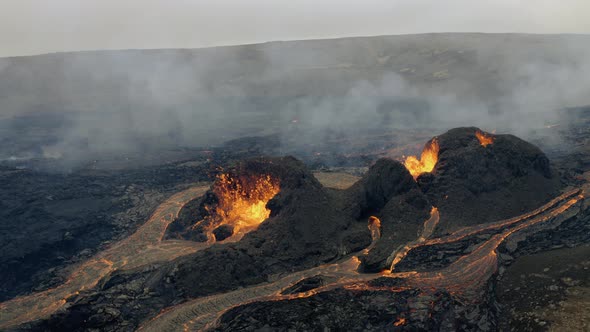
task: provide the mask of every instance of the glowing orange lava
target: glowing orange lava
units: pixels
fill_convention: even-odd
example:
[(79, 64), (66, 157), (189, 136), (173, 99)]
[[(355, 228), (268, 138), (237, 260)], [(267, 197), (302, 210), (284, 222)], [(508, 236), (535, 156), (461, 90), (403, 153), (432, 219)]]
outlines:
[(488, 145), (493, 144), (494, 140), (494, 138), (491, 134), (483, 132), (478, 130), (478, 131), (475, 132), (475, 135), (479, 141), (482, 146), (485, 147)]
[(270, 210), (265, 207), (268, 201), (276, 195), (280, 189), (279, 182), (268, 175), (252, 176), (232, 176), (228, 174), (222, 174), (218, 176), (213, 189), (219, 201), (213, 214), (215, 221), (215, 225), (227, 224), (234, 226), (234, 233), (249, 231), (258, 227), (259, 224), (270, 216)]
[(393, 325), (397, 327), (398, 326), (402, 326), (406, 324), (406, 319), (403, 317), (401, 317), (395, 321)]
[(404, 164), (414, 178), (415, 179), (421, 174), (431, 172), (434, 168), (438, 160), (439, 149), (438, 140), (434, 138), (426, 144), (423, 150), (419, 161), (416, 156), (409, 156), (404, 160)]
[(374, 216), (370, 216), (368, 220), (368, 227), (371, 233), (372, 241), (370, 245), (361, 252), (365, 255), (368, 254), (375, 246), (380, 238), (381, 238), (381, 223), (380, 219)]
[[(480, 298), (477, 293), (485, 290), (491, 277), (496, 273), (498, 266), (497, 247), (511, 236), (526, 231), (529, 227), (556, 220), (565, 220), (579, 213), (580, 209), (573, 209), (584, 197), (580, 189), (576, 189), (562, 195), (536, 210), (517, 217), (489, 224), (470, 227), (442, 238), (428, 239), (429, 235), (435, 228), (440, 216), (436, 208), (432, 207), (430, 218), (425, 221), (422, 233), (418, 239), (405, 247), (411, 249), (419, 246), (460, 241), (467, 236), (499, 228), (499, 232), (446, 267), (422, 272), (415, 271), (399, 272), (386, 271), (374, 274), (358, 273), (360, 261), (356, 256), (341, 262), (327, 264), (289, 274), (276, 281), (255, 286), (242, 288), (234, 291), (195, 299), (166, 310), (151, 320), (144, 323), (138, 330), (145, 331), (180, 330), (197, 331), (215, 327), (220, 318), (228, 309), (255, 302), (290, 300), (310, 297), (320, 293), (340, 288), (352, 291), (387, 291), (395, 293), (411, 289), (420, 289), (424, 292), (433, 292), (443, 288), (464, 303), (469, 303)], [(328, 284), (304, 292), (292, 294), (283, 294), (283, 290), (293, 286), (302, 280), (317, 275), (333, 278)], [(367, 282), (382, 277), (402, 279), (394, 286), (371, 284)], [(402, 313), (396, 317), (392, 325), (397, 327), (409, 324), (408, 316)], [(369, 217), (369, 228), (376, 231), (378, 218)], [(402, 259), (408, 251), (403, 249), (395, 252)]]
[(43, 291), (19, 297), (0, 303), (0, 330), (5, 330), (23, 323), (48, 317), (64, 306), (71, 297), (78, 295), (81, 291), (91, 289), (97, 285), (102, 278), (115, 271), (139, 267), (159, 261), (169, 261), (179, 256), (202, 250), (212, 244), (206, 243), (167, 241), (163, 241), (162, 238), (168, 225), (177, 217), (182, 207), (190, 201), (204, 194), (208, 188), (207, 186), (190, 188), (174, 195), (161, 204), (147, 221), (134, 234), (99, 253), (87, 261), (76, 266), (63, 284)]
[(417, 240), (410, 242), (393, 252), (391, 256), (390, 256), (392, 260), (390, 269), (385, 272), (393, 272), (396, 266), (399, 262), (405, 258), (409, 251), (425, 241), (431, 236), (435, 229), (440, 219), (440, 214), (437, 207), (431, 207), (430, 217), (424, 223), (423, 229)]
[(374, 216), (370, 216), (368, 220), (368, 227), (371, 232), (373, 240), (375, 241), (379, 239), (381, 236), (381, 223), (380, 219)]

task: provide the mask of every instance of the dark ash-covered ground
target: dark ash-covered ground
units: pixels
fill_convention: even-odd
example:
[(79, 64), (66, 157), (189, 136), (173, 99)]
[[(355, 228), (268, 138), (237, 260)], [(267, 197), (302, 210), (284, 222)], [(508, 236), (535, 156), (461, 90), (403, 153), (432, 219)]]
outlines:
[[(415, 295), (414, 303), (418, 303), (419, 308), (431, 308), (417, 320), (412, 320), (408, 314), (411, 310), (392, 312), (399, 309), (393, 305), (403, 293), (398, 290), (388, 294), (388, 306), (375, 307), (374, 302), (379, 296), (367, 298), (363, 289), (348, 291), (342, 289), (293, 300), (258, 302), (231, 309), (218, 320), (218, 330), (252, 327), (261, 329), (282, 330), (292, 329), (313, 330), (319, 328), (318, 322), (337, 330), (344, 327), (337, 324), (344, 322), (356, 330), (430, 330), (434, 329), (457, 330), (520, 330), (524, 331), (553, 330), (584, 330), (588, 328), (588, 302), (586, 298), (589, 277), (586, 247), (590, 238), (590, 209), (587, 203), (579, 208), (587, 211), (573, 218), (567, 217), (564, 221), (527, 236), (520, 236), (500, 247), (500, 267), (497, 274), (490, 280), (489, 296), (477, 304), (478, 310), (460, 314), (466, 308), (454, 301), (439, 303), (440, 296), (424, 299)], [(426, 246), (422, 252), (413, 250), (396, 270), (409, 271), (427, 271), (447, 266), (475, 248), (476, 243), (480, 243), (491, 236), (481, 233), (457, 242), (439, 245), (435, 250)], [(327, 296), (336, 297), (329, 302), (322, 301)], [(396, 324), (399, 317), (404, 319), (404, 324)], [(361, 303), (350, 301), (351, 296)], [(405, 293), (404, 298), (413, 297)], [(356, 321), (357, 316), (365, 319)], [(490, 211), (489, 205), (484, 211)], [(437, 320), (435, 325), (428, 325)], [(440, 139), (444, 141), (444, 135)]]
[(1, 210), (0, 215), (2, 234), (0, 241), (2, 252), (0, 259), (0, 285), (0, 299), (5, 300), (17, 295), (40, 290), (61, 283), (66, 272), (61, 270), (71, 264), (83, 261), (108, 244), (126, 237), (147, 219), (156, 207), (169, 195), (197, 181), (207, 180), (207, 165), (196, 166), (186, 165), (178, 162), (170, 165), (118, 171), (106, 170), (82, 170), (69, 174), (64, 174), (5, 166), (0, 168), (0, 204)]
[[(371, 96), (370, 107), (376, 111), (355, 121), (316, 126), (316, 105), (333, 104), (338, 108), (357, 108), (348, 93), (361, 78), (380, 88), (387, 73), (398, 75), (425, 95), (454, 91), (484, 104), (489, 113), (473, 117), (502, 118), (485, 130), (510, 133), (500, 125), (511, 117), (511, 84), (520, 80), (522, 64), (541, 54), (540, 62), (573, 71), (577, 59), (562, 52), (572, 45), (585, 45), (586, 36), (559, 37), (494, 35), (448, 35), (444, 34), (339, 40), (313, 44), (311, 53), (297, 52), (284, 59), (290, 79), (272, 75), (259, 82), (269, 60), (267, 50), (297, 49), (303, 42), (198, 51), (123, 51), (103, 62), (104, 53), (62, 54), (1, 60), (0, 99), (3, 112), (0, 128), (0, 302), (61, 284), (73, 264), (81, 262), (136, 230), (166, 197), (196, 182), (212, 180), (219, 167), (230, 168), (241, 160), (264, 156), (293, 155), (304, 163), (295, 167), (306, 174), (305, 186), (277, 199), (275, 208), (293, 206), (285, 197), (307, 200), (303, 192), (313, 192), (304, 215), (294, 216), (283, 209), (283, 220), (306, 219), (313, 234), (283, 226), (301, 237), (313, 237), (307, 247), (286, 236), (273, 244), (267, 237), (279, 233), (267, 225), (238, 244), (220, 245), (170, 263), (159, 263), (133, 270), (115, 272), (90, 289), (68, 300), (67, 307), (47, 320), (21, 325), (23, 330), (131, 330), (167, 306), (194, 297), (245, 287), (276, 278), (277, 274), (334, 261), (371, 243), (365, 220), (375, 214), (383, 220), (382, 238), (362, 261), (363, 272), (378, 271), (386, 267), (392, 249), (415, 238), (432, 205), (440, 207), (441, 221), (436, 236), (445, 234), (460, 226), (505, 218), (534, 208), (566, 186), (579, 186), (590, 177), (590, 107), (576, 107), (550, 113), (551, 119), (531, 115), (525, 138), (540, 148), (552, 164), (548, 169), (535, 148), (506, 140), (527, 153), (503, 156), (513, 161), (506, 168), (495, 147), (479, 148), (473, 139), (461, 139), (460, 154), (442, 151), (438, 177), (423, 176), (418, 187), (398, 163), (377, 160), (382, 157), (400, 159), (402, 155), (417, 154), (427, 140), (446, 131), (452, 123), (431, 99), (412, 96)], [(498, 309), (486, 312), (485, 325), (478, 326), (479, 311), (465, 321), (470, 328), (587, 330), (588, 270), (586, 265), (587, 219), (534, 234), (512, 251), (500, 247), (502, 267), (491, 284), (485, 304)], [(340, 290), (276, 306), (277, 312), (264, 316), (254, 307), (236, 308), (221, 320), (218, 329), (272, 324), (294, 305), (305, 316), (313, 304), (326, 303), (316, 322), (302, 322), (298, 314), (288, 317), (295, 328), (313, 329), (325, 326), (383, 329), (397, 322), (391, 316), (408, 308), (407, 299), (385, 300), (387, 294), (366, 292), (357, 295)], [(213, 109), (215, 116), (185, 118), (158, 113), (144, 121), (154, 132), (131, 129), (143, 112), (161, 107), (143, 87), (131, 102), (124, 92), (130, 77), (142, 82), (152, 74), (151, 63), (184, 61), (197, 56), (222, 64), (241, 63), (237, 68), (221, 68), (195, 97), (183, 70), (159, 77), (155, 86), (182, 99), (173, 105), (178, 109)], [(471, 238), (430, 252), (416, 250), (398, 269), (445, 267), (485, 238)], [(310, 172), (341, 171), (367, 176), (347, 191), (339, 191), (319, 186)], [(416, 303), (428, 312), (430, 301), (438, 303), (437, 313), (454, 307), (446, 292)], [(447, 326), (448, 316), (421, 321), (405, 318), (417, 327)], [(299, 62), (302, 54), (322, 55), (319, 67)], [(245, 97), (225, 96), (222, 87), (244, 87)], [(95, 79), (87, 73), (107, 67), (115, 74)], [(311, 223), (313, 218), (336, 221), (329, 228)], [(337, 302), (357, 297), (367, 300), (340, 307)], [(340, 310), (349, 313), (341, 322), (329, 315)], [(257, 322), (244, 322), (238, 311), (243, 310)], [(178, 95), (175, 82), (186, 83), (187, 89)], [(230, 269), (214, 262), (241, 262)], [(137, 57), (147, 60), (129, 67), (129, 60)], [(455, 138), (441, 144), (454, 151)], [(369, 320), (372, 326), (361, 326), (355, 317)], [(184, 209), (188, 219), (196, 202)], [(455, 163), (469, 155), (469, 164)], [(446, 170), (448, 161), (460, 166)], [(518, 181), (495, 181), (515, 177)], [(206, 279), (207, 271), (216, 277)], [(366, 310), (356, 317), (352, 312)], [(107, 113), (94, 112), (105, 107)]]
[[(386, 267), (389, 254), (396, 246), (415, 239), (422, 223), (428, 216), (432, 200), (447, 191), (437, 191), (437, 176), (454, 183), (445, 185), (468, 191), (469, 180), (459, 177), (455, 179), (444, 175), (461, 163), (449, 161), (450, 166), (435, 174), (426, 187), (419, 187), (402, 165), (393, 161), (381, 160), (374, 164), (360, 181), (345, 191), (323, 188), (302, 164), (294, 159), (262, 159), (246, 162), (254, 170), (265, 169), (283, 178), (285, 186), (281, 193), (269, 203), (272, 213), (270, 219), (238, 243), (217, 245), (170, 263), (159, 264), (137, 270), (117, 272), (103, 281), (97, 288), (81, 294), (66, 311), (54, 315), (49, 320), (23, 326), (27, 330), (82, 330), (94, 328), (109, 330), (131, 330), (146, 318), (152, 316), (165, 307), (186, 299), (223, 292), (264, 282), (274, 275), (307, 268), (336, 260), (343, 255), (366, 247), (371, 241), (365, 222), (369, 215), (378, 215), (382, 222), (382, 236), (368, 256), (361, 257), (363, 271), (378, 271)], [(312, 330), (323, 325), (337, 329), (348, 324), (359, 329), (381, 330), (394, 324), (398, 317), (393, 313), (409, 309), (402, 298), (394, 297), (401, 307), (383, 306), (391, 296), (380, 292), (355, 292), (337, 290), (268, 307), (263, 303), (234, 309), (221, 318), (218, 329), (229, 329), (247, 326), (254, 327), (292, 327)], [(473, 329), (480, 328), (491, 329), (524, 326), (518, 308), (518, 302), (495, 293), (511, 285), (511, 263), (534, 252), (566, 247), (576, 248), (590, 240), (584, 236), (589, 221), (587, 217), (531, 236), (515, 251), (507, 252), (501, 247), (502, 268), (497, 281), (490, 281), (488, 297), (477, 312), (456, 314), (463, 309), (443, 292), (434, 298), (415, 295), (419, 300), (412, 305), (422, 306), (427, 302), (436, 303), (432, 320), (424, 319), (428, 316), (404, 317), (410, 324), (401, 326), (429, 329), (434, 326)], [(549, 165), (534, 162), (545, 155), (533, 149), (535, 157), (517, 167), (520, 172), (491, 185), (490, 193), (498, 189), (504, 199), (517, 202), (523, 195), (506, 196), (506, 188), (527, 182), (520, 179), (538, 171), (548, 182), (540, 187), (538, 182), (529, 185), (536, 190), (543, 189), (540, 196), (528, 196), (522, 205), (540, 206), (562, 185), (581, 184), (579, 164), (584, 162), (584, 151), (580, 149), (574, 157), (560, 156), (572, 164), (556, 164), (551, 167), (550, 174), (544, 173)], [(454, 247), (444, 249), (450, 258), (468, 253), (476, 242), (471, 240), (457, 243)], [(208, 157), (226, 163), (230, 168), (238, 161), (231, 159), (232, 151), (226, 147), (212, 152)], [(473, 136), (473, 129), (467, 128), (439, 136), (442, 147), (450, 134), (456, 142)], [(426, 259), (441, 263), (437, 268), (450, 264), (453, 259), (447, 261), (438, 252), (417, 256), (417, 262)], [(498, 154), (495, 161), (511, 153), (503, 150), (502, 137), (498, 136), (500, 143), (497, 150), (482, 153), (481, 159)], [(484, 149), (476, 142), (443, 149), (441, 156), (450, 151), (463, 149), (467, 146), (477, 151)], [(363, 309), (369, 325), (359, 325), (352, 312)], [(455, 218), (454, 228), (471, 225), (471, 218)], [(316, 308), (315, 300), (325, 304), (325, 311), (304, 314), (308, 308)], [(489, 204), (484, 207), (486, 211), (503, 211), (509, 207)], [(536, 288), (530, 287), (521, 293), (522, 298), (535, 297)], [(357, 300), (350, 308), (337, 305), (351, 296)], [(582, 265), (575, 280), (587, 278)], [(521, 214), (520, 208), (507, 213), (508, 217)], [(294, 312), (287, 321), (281, 310)], [(349, 314), (332, 317), (330, 313), (342, 311)], [(516, 140), (508, 149), (524, 144)], [(473, 321), (482, 315), (486, 317), (485, 322)], [(406, 227), (394, 226), (403, 219)], [(331, 218), (332, 222), (323, 224), (318, 221)], [(550, 325), (548, 317), (541, 324)], [(260, 150), (251, 150), (255, 156)], [(243, 150), (236, 155), (243, 156)], [(299, 317), (307, 317), (303, 322)]]

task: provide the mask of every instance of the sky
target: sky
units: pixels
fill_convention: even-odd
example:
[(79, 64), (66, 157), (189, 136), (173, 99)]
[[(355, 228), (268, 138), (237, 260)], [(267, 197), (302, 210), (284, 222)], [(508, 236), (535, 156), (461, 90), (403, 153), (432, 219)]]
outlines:
[(189, 48), (256, 43), (269, 41), (437, 32), (511, 32), (534, 33), (590, 33), (590, 1), (586, 0), (320, 0), (158, 0), (0, 0), (0, 56), (14, 56), (69, 51), (112, 49), (175, 48)]

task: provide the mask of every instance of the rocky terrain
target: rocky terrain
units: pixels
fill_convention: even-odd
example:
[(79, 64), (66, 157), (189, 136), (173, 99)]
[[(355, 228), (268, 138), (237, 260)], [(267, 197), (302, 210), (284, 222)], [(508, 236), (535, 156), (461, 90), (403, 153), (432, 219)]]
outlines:
[[(439, 144), (439, 163), (431, 173), (419, 175), (416, 181), (401, 162), (379, 159), (361, 179), (347, 189), (331, 189), (322, 186), (300, 161), (293, 158), (257, 158), (239, 162), (224, 171), (245, 176), (267, 175), (281, 182), (281, 191), (267, 203), (271, 215), (258, 228), (246, 234), (237, 242), (224, 243), (224, 238), (169, 262), (149, 263), (115, 270), (92, 288), (70, 298), (67, 305), (46, 319), (20, 326), (25, 330), (133, 330), (139, 325), (149, 330), (164, 326), (175, 330), (166, 317), (191, 310), (170, 322), (183, 322), (191, 329), (227, 329), (256, 328), (315, 330), (321, 326), (337, 330), (346, 326), (367, 330), (431, 328), (493, 330), (505, 326), (525, 326), (516, 310), (508, 324), (501, 317), (505, 306), (518, 305), (493, 290), (514, 285), (507, 273), (518, 257), (566, 246), (575, 248), (588, 242), (589, 213), (582, 189), (568, 189), (558, 198), (558, 193), (567, 181), (552, 181), (558, 174), (545, 155), (535, 147), (513, 136), (489, 134), (495, 140), (484, 147), (476, 137), (477, 128), (459, 128), (435, 137)], [(473, 183), (485, 183), (489, 172), (509, 173), (489, 185), (487, 192), (520, 205), (531, 204), (530, 210), (506, 212), (506, 218), (472, 220), (456, 218), (443, 223), (445, 205), (441, 203), (441, 211), (433, 212), (431, 198), (450, 186), (459, 192), (468, 190), (475, 197), (483, 191), (473, 191)], [(211, 191), (185, 205), (168, 227), (168, 232), (195, 231), (191, 225), (212, 209), (203, 207), (219, 201), (214, 183)], [(473, 164), (496, 168), (488, 172), (478, 171), (469, 176), (448, 177), (468, 159)], [(515, 189), (510, 197), (505, 191), (516, 184), (538, 191), (540, 196), (522, 194)], [(493, 211), (507, 208), (492, 200), (477, 211)], [(377, 233), (372, 227), (371, 218), (379, 220)], [(573, 180), (568, 188), (575, 188), (583, 180)], [(440, 225), (448, 227), (446, 231), (435, 232)], [(464, 206), (467, 215), (475, 212)], [(572, 285), (583, 285), (576, 278)], [(164, 313), (150, 321), (162, 309)], [(534, 181), (526, 181), (529, 176), (536, 177)]]
[(0, 299), (5, 300), (20, 294), (41, 290), (62, 283), (65, 277), (63, 269), (71, 265), (85, 260), (98, 250), (127, 236), (147, 219), (155, 208), (168, 196), (192, 183), (209, 179), (201, 167), (185, 167), (178, 164), (168, 166), (122, 171), (84, 171), (73, 174), (60, 174), (40, 172), (34, 170), (3, 167), (0, 171), (0, 182), (3, 188), (0, 192), (2, 210), (1, 215), (2, 236), (0, 242), (2, 253), (0, 259), (1, 275)]
[(556, 170), (552, 168), (548, 158), (539, 148), (512, 135), (490, 135), (494, 142), (484, 146), (475, 136), (478, 128), (457, 128), (437, 137), (439, 149), (438, 161), (432, 172), (418, 177), (417, 181), (434, 206), (438, 208), (442, 216), (437, 231), (440, 234), (451, 231), (459, 227), (505, 219), (529, 211), (556, 196), (564, 185)]
[[(200, 50), (93, 52), (0, 59), (0, 106), (4, 110), (0, 122), (0, 249), (0, 329), (23, 331), (130, 331), (259, 329), (264, 330), (421, 330), (588, 330), (588, 238), (590, 223), (587, 198), (590, 166), (590, 108), (586, 106), (583, 77), (585, 72), (586, 36), (556, 36), (436, 34), (282, 43)], [(219, 175), (269, 176), (280, 183), (280, 192), (262, 206), (269, 214), (259, 226), (241, 229), (220, 221)], [(431, 171), (415, 176), (404, 167), (404, 156), (418, 154), (436, 138), (438, 158)], [(578, 82), (555, 104), (551, 90), (539, 82), (559, 82), (563, 76)], [(478, 131), (492, 138), (492, 143), (482, 144)], [(448, 129), (464, 123), (484, 126)]]

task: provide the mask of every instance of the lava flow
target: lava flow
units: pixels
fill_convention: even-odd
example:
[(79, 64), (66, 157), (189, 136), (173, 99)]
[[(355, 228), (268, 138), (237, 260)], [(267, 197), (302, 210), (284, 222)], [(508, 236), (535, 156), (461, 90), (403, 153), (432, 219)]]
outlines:
[(494, 138), (492, 135), (478, 130), (478, 131), (475, 132), (475, 135), (479, 141), (481, 146), (485, 147), (488, 145), (493, 144), (494, 140)]
[(391, 262), (391, 266), (389, 271), (385, 271), (386, 274), (393, 271), (397, 263), (404, 259), (409, 251), (425, 241), (431, 236), (438, 223), (440, 219), (440, 213), (436, 207), (431, 207), (430, 218), (424, 222), (423, 230), (417, 240), (411, 242), (402, 247), (398, 250), (394, 251), (390, 257)]
[(257, 228), (260, 223), (267, 219), (270, 215), (270, 210), (266, 208), (266, 204), (280, 191), (279, 181), (273, 178), (269, 175), (251, 176), (245, 175), (235, 176), (225, 173), (218, 176), (213, 188), (213, 190), (218, 200), (217, 204), (211, 208), (211, 214), (206, 219), (210, 229), (223, 225), (232, 226), (234, 234), (243, 234)]
[[(499, 233), (494, 235), (471, 251), (468, 251), (456, 261), (445, 267), (425, 272), (410, 271), (406, 272), (389, 272), (373, 274), (362, 274), (357, 271), (359, 261), (353, 257), (338, 263), (324, 265), (290, 274), (276, 281), (221, 294), (200, 298), (171, 308), (143, 324), (140, 330), (148, 331), (175, 330), (195, 331), (214, 327), (220, 316), (231, 308), (261, 301), (283, 301), (310, 297), (320, 293), (340, 288), (352, 291), (370, 291), (385, 290), (394, 293), (409, 289), (420, 289), (424, 292), (428, 292), (443, 289), (458, 297), (462, 301), (470, 302), (470, 295), (482, 290), (499, 265), (496, 250), (500, 244), (507, 240), (510, 236), (530, 228), (534, 225), (544, 224), (554, 220), (568, 218), (578, 213), (573, 207), (585, 198), (580, 190), (573, 190), (558, 197), (540, 208), (518, 217), (457, 232), (457, 236), (447, 236), (442, 242), (446, 243), (459, 241), (466, 236), (477, 235), (492, 229), (498, 229)], [(418, 246), (436, 246), (442, 241), (428, 240), (439, 219), (438, 209), (433, 208), (429, 219), (425, 221), (423, 230), (416, 241), (395, 252), (397, 260), (393, 265), (405, 258), (408, 251)], [(332, 278), (332, 282), (314, 289), (294, 294), (283, 294), (282, 290), (289, 288), (306, 278), (319, 275)], [(400, 280), (395, 286), (382, 286), (372, 285), (367, 282), (382, 277)], [(369, 218), (369, 229), (378, 237), (378, 218)], [(399, 316), (394, 321), (394, 326), (401, 326), (407, 323), (405, 316)], [(571, 211), (570, 215), (565, 215), (565, 211)]]
[(24, 296), (19, 297), (0, 303), (0, 329), (5, 329), (26, 322), (45, 318), (64, 306), (68, 300), (81, 292), (92, 288), (104, 277), (114, 271), (135, 268), (158, 261), (168, 261), (180, 256), (201, 250), (211, 245), (211, 243), (199, 243), (187, 241), (162, 241), (163, 235), (169, 223), (177, 217), (182, 207), (191, 200), (204, 194), (208, 187), (201, 186), (191, 188), (172, 196), (157, 208), (147, 222), (128, 238), (114, 245), (75, 268), (64, 283), (54, 288)]
[(368, 252), (374, 248), (377, 243), (377, 242), (381, 237), (381, 220), (378, 218), (374, 216), (370, 216), (368, 220), (368, 227), (371, 233), (372, 241), (370, 245), (366, 248), (363, 250), (363, 254), (368, 254)]
[(371, 236), (373, 240), (373, 241), (377, 241), (381, 236), (381, 223), (380, 219), (374, 216), (370, 216), (368, 222), (368, 227), (371, 232)]
[(434, 138), (426, 144), (421, 154), (420, 160), (415, 156), (411, 156), (407, 157), (404, 161), (404, 165), (415, 179), (420, 175), (424, 173), (428, 173), (432, 171), (438, 161), (439, 147), (438, 140)]

